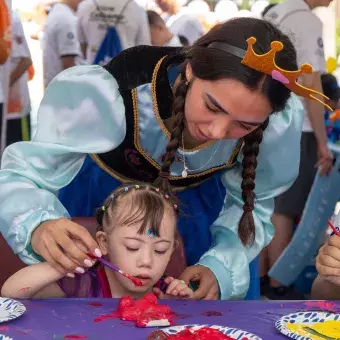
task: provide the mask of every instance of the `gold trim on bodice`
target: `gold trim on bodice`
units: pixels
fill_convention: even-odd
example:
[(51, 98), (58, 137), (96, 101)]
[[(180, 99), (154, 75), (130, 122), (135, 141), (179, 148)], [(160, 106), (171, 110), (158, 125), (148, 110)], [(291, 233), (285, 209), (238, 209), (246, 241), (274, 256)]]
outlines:
[[(145, 152), (142, 147), (140, 142), (139, 125), (139, 111), (137, 90), (136, 88), (131, 90), (132, 94), (132, 98), (134, 115), (134, 143), (136, 148), (141, 155), (150, 163), (157, 169), (160, 171), (161, 169), (161, 165), (157, 163), (154, 159)], [(193, 174), (188, 174), (187, 177), (188, 178), (200, 177), (220, 170), (231, 166), (235, 157), (238, 153), (243, 143), (241, 139), (240, 139), (234, 149), (228, 160), (225, 164), (197, 173)], [(180, 176), (170, 176), (169, 179), (172, 180), (183, 180), (183, 178), (180, 174)]]
[[(162, 58), (161, 58), (156, 65), (153, 72), (151, 85), (152, 101), (153, 110), (156, 117), (158, 123), (160, 127), (167, 137), (170, 139), (171, 135), (170, 131), (168, 130), (163, 121), (160, 115), (157, 100), (157, 76), (161, 65), (166, 56)], [(200, 150), (213, 144), (215, 142), (213, 141), (207, 141), (193, 148), (186, 148), (184, 150), (181, 146), (180, 149), (189, 152)]]

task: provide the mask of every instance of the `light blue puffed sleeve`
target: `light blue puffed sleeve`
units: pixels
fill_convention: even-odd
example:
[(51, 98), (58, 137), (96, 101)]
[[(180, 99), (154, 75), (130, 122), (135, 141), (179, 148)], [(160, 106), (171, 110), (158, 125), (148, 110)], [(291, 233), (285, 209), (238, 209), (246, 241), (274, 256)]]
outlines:
[(97, 153), (106, 152), (115, 148), (123, 141), (126, 132), (125, 111), (123, 100), (119, 93), (117, 82), (106, 70), (99, 66), (80, 66), (65, 70), (51, 82), (41, 103), (38, 114), (38, 128), (36, 134), (31, 142), (22, 142), (11, 145), (6, 149), (3, 155), (0, 173), (0, 231), (11, 247), (25, 263), (32, 264), (38, 262), (38, 257), (34, 252), (30, 244), (31, 235), (37, 226), (44, 221), (59, 218), (63, 216), (69, 217), (68, 213), (56, 197), (57, 191), (71, 182), (81, 168), (87, 153)]
[(270, 117), (270, 122), (260, 146), (255, 182), (256, 186), (255, 190), (256, 198), (255, 209), (253, 213), (256, 229), (255, 242), (250, 246), (243, 246), (237, 234), (238, 224), (243, 212), (243, 202), (241, 194), (242, 168), (241, 159), (232, 169), (224, 171), (221, 177), (227, 193), (223, 208), (218, 218), (211, 227), (212, 240), (212, 248), (202, 256), (198, 263), (211, 269), (215, 275), (219, 284), (221, 299), (237, 299), (244, 298), (249, 288), (250, 275), (249, 270), (249, 263), (257, 257), (260, 252), (271, 240), (274, 233), (274, 229), (270, 221), (274, 206), (274, 197), (285, 191), (292, 185), (298, 174), (300, 155), (300, 142), (304, 109), (299, 99), (294, 94), (289, 101), (284, 111), (275, 114)]

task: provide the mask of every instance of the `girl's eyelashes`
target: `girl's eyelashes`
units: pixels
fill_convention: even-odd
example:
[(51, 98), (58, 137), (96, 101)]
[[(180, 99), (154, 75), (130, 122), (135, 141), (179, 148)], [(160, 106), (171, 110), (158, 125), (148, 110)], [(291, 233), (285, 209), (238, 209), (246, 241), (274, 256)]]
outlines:
[(140, 249), (138, 248), (133, 248), (126, 246), (126, 249), (131, 252), (136, 252)]
[(156, 253), (160, 255), (164, 255), (168, 250), (161, 251), (157, 250), (155, 250), (155, 254)]

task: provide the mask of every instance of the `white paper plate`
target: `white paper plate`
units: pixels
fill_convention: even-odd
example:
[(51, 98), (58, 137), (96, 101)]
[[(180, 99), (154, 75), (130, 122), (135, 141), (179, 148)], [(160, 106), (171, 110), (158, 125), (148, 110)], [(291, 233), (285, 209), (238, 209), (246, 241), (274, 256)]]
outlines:
[(0, 334), (0, 340), (13, 340), (13, 339), (7, 336)]
[(311, 337), (301, 335), (287, 328), (287, 324), (290, 323), (310, 325), (317, 323), (328, 321), (338, 320), (340, 323), (340, 314), (318, 311), (312, 311), (310, 312), (303, 312), (293, 313), (282, 317), (277, 321), (275, 325), (278, 330), (283, 334), (290, 338), (298, 340), (314, 340), (316, 337), (311, 336)]
[(261, 338), (255, 335), (245, 331), (238, 329), (223, 326), (213, 325), (202, 325), (194, 324), (192, 325), (174, 326), (162, 329), (161, 330), (167, 334), (170, 335), (174, 335), (186, 329), (190, 329), (195, 330), (205, 327), (216, 329), (220, 331), (224, 334), (234, 339), (241, 339), (244, 337), (248, 339), (246, 340), (262, 340)]
[(21, 316), (26, 310), (26, 308), (22, 303), (12, 299), (8, 298), (0, 298), (0, 323), (3, 322), (7, 322), (11, 320), (13, 320)]

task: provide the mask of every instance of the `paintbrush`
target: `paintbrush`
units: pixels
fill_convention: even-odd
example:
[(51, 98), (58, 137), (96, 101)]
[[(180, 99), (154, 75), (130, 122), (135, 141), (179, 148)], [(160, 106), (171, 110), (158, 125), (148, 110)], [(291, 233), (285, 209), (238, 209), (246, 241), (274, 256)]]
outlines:
[(330, 220), (328, 220), (328, 224), (336, 235), (340, 237), (340, 233)]
[(100, 257), (94, 256), (93, 254), (87, 253), (87, 255), (91, 258), (96, 260), (105, 266), (120, 274), (130, 280), (136, 285), (134, 286), (142, 286), (143, 284), (141, 280), (126, 273), (125, 273), (117, 267), (106, 260)]
[(326, 336), (311, 328), (307, 326), (305, 327), (303, 327), (305, 331), (309, 332), (310, 334), (315, 335), (326, 340), (340, 340), (340, 338), (335, 338)]

